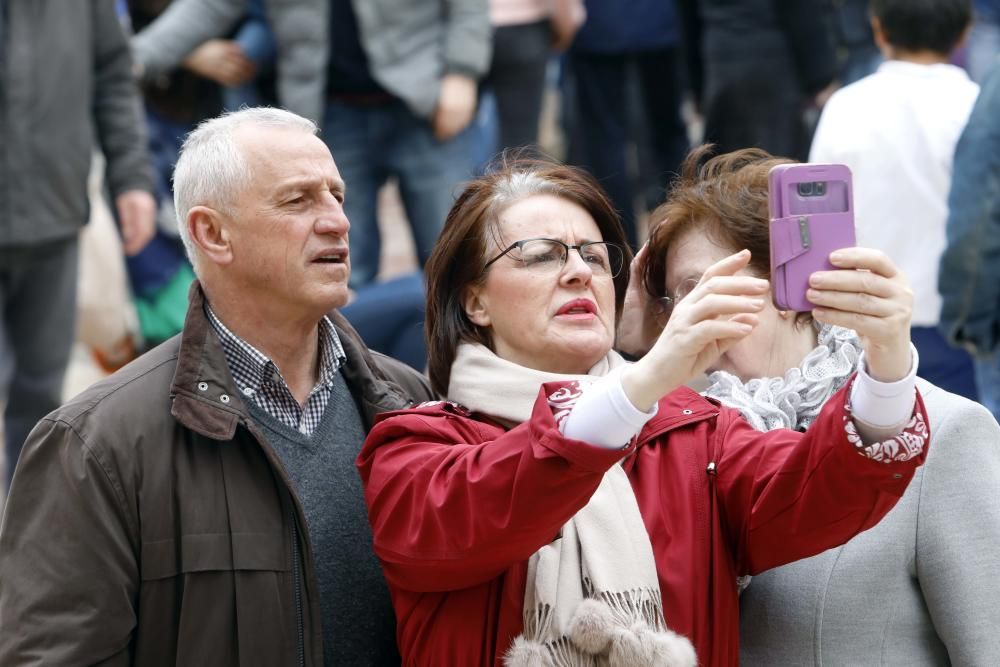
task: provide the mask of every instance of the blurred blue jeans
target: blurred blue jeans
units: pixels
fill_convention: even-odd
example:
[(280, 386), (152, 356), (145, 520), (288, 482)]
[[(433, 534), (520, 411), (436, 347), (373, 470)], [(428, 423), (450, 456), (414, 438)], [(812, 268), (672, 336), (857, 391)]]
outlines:
[[(274, 64), (277, 56), (277, 43), (267, 19), (263, 0), (249, 0), (247, 4), (247, 17), (233, 38), (239, 45), (248, 59), (257, 66), (256, 78), (270, 71)], [(237, 110), (243, 106), (252, 107), (262, 105), (262, 99), (255, 82), (251, 81), (239, 86), (222, 88), (223, 106), (228, 110)]]
[(146, 115), (148, 138), (148, 145), (154, 173), (154, 193), (158, 205), (162, 206), (166, 200), (172, 201), (173, 196), (172, 183), (173, 168), (177, 161), (180, 148), (187, 133), (193, 129), (193, 125), (170, 120), (156, 113), (147, 106), (145, 110)]
[(351, 287), (356, 289), (373, 281), (379, 270), (381, 242), (377, 219), (377, 196), (380, 188), (391, 176), (397, 179), (403, 206), (413, 234), (420, 267), (427, 261), (462, 183), (472, 176), (471, 130), (467, 128), (450, 140), (442, 142), (436, 139), (427, 120), (416, 116), (400, 101), (367, 105), (351, 105), (332, 101), (327, 104), (322, 127), (322, 137), (329, 147), (347, 189), (344, 208), (350, 223)]
[(981, 85), (1000, 54), (1000, 16), (987, 16), (978, 16), (971, 30), (968, 42), (967, 65), (970, 77)]
[(976, 382), (982, 403), (996, 416), (1000, 416), (1000, 282), (1000, 56), (994, 56), (993, 67), (984, 80), (979, 97), (956, 147), (951, 190), (948, 202), (949, 216), (946, 228), (947, 246), (941, 259), (938, 286), (943, 299), (939, 330), (953, 343), (973, 352)]
[(1000, 422), (1000, 354), (996, 354), (991, 358), (976, 358), (974, 362), (977, 386), (979, 391), (979, 400), (993, 415)]
[(368, 347), (405, 363), (422, 373), (427, 363), (427, 355), (423, 332), (425, 301), (422, 273), (415, 272), (382, 282), (369, 284), (358, 291), (354, 300), (340, 311), (357, 330)]
[(919, 376), (945, 390), (965, 397), (974, 401), (979, 400), (972, 356), (963, 349), (952, 347), (944, 336), (935, 327), (911, 327), (911, 339), (919, 354), (919, 367), (917, 372)]

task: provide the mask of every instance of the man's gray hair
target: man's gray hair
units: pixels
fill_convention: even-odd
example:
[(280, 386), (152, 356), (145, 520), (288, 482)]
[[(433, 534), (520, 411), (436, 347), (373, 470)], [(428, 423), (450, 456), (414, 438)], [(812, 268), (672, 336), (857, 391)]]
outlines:
[(298, 130), (315, 135), (319, 130), (314, 122), (285, 110), (267, 107), (254, 107), (226, 113), (204, 121), (188, 134), (180, 150), (173, 176), (174, 201), (179, 233), (189, 258), (197, 269), (197, 256), (187, 228), (187, 215), (194, 206), (208, 206), (232, 216), (235, 199), (249, 186), (251, 175), (244, 153), (235, 139), (236, 130), (247, 125)]

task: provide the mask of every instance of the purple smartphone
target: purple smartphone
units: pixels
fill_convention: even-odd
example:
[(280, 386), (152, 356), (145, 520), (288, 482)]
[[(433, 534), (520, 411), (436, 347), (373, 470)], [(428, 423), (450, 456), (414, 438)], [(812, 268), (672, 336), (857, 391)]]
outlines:
[(833, 250), (856, 245), (853, 206), (852, 177), (848, 167), (840, 164), (806, 164), (778, 165), (769, 172), (770, 243), (772, 288), (775, 304), (780, 310), (809, 311), (814, 307), (806, 298), (809, 276), (816, 271), (833, 269), (828, 258)]

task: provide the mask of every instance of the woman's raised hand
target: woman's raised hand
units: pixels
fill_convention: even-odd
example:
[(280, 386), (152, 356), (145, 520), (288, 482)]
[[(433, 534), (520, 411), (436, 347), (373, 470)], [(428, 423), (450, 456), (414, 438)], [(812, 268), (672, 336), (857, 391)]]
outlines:
[(623, 373), (622, 382), (626, 394), (636, 407), (646, 412), (665, 394), (700, 375), (731, 346), (748, 335), (759, 322), (758, 314), (764, 306), (769, 284), (765, 279), (734, 275), (746, 266), (750, 259), (750, 252), (745, 250), (720, 260), (709, 268), (693, 290), (674, 306), (667, 324), (648, 353)]
[(818, 322), (854, 329), (858, 334), (864, 347), (868, 372), (874, 379), (886, 382), (900, 380), (909, 373), (912, 362), (910, 347), (910, 324), (912, 313), (913, 295), (906, 277), (885, 253), (871, 248), (851, 247), (835, 251), (830, 256), (830, 262), (840, 270), (815, 272), (810, 277), (807, 298), (818, 307), (811, 312)]
[(654, 344), (661, 330), (653, 314), (650, 302), (651, 298), (642, 283), (642, 274), (648, 251), (648, 244), (644, 244), (632, 261), (630, 268), (630, 277), (624, 300), (621, 316), (618, 323), (615, 347), (620, 351), (637, 358), (645, 355)]

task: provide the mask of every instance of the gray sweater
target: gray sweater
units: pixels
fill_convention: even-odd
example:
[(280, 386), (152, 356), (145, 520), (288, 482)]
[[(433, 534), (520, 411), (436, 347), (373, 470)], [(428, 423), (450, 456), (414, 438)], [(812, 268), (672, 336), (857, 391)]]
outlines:
[(363, 490), (355, 461), (365, 437), (365, 430), (355, 401), (341, 373), (336, 373), (332, 394), (321, 421), (311, 436), (307, 436), (273, 418), (251, 400), (246, 403), (254, 420), (278, 455), (290, 478), (303, 508), (318, 581), (323, 630), (324, 664), (381, 667), (397, 666), (400, 660), (395, 643), (395, 617), (381, 567), (374, 553)]
[(898, 504), (878, 525), (842, 546), (754, 577), (741, 599), (741, 665), (1000, 665), (1000, 427), (984, 407), (918, 379), (918, 388), (925, 401), (932, 436), (928, 456)]

